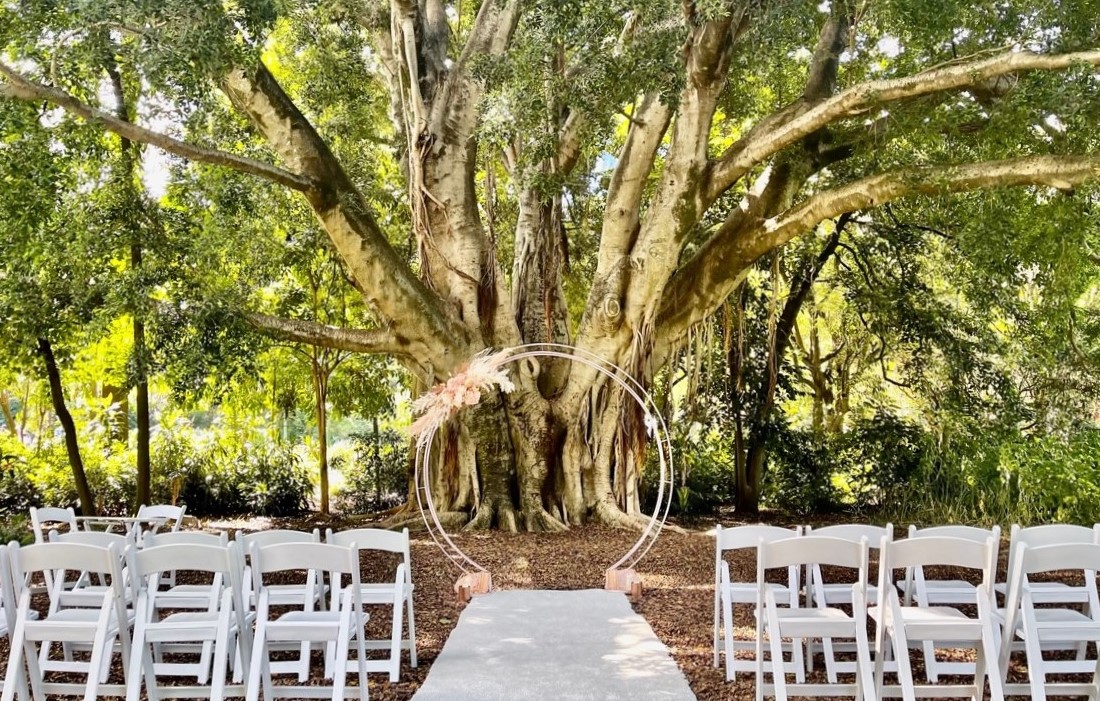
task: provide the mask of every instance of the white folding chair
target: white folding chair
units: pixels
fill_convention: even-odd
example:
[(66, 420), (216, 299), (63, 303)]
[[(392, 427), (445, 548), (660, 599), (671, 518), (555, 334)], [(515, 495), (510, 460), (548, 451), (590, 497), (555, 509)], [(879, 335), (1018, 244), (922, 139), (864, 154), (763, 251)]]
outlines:
[[(64, 526), (68, 532), (77, 532), (79, 527), (75, 512), (72, 507), (63, 508), (57, 507), (30, 507), (30, 520), (36, 544), (47, 542), (49, 531)], [(52, 588), (52, 573), (43, 573), (45, 586), (35, 588), (34, 593), (42, 593)]]
[[(132, 533), (121, 534), (98, 531), (72, 531), (61, 533), (52, 529), (47, 536), (50, 543), (76, 543), (105, 548), (114, 546), (124, 567), (126, 550), (135, 545)], [(88, 607), (98, 607), (104, 592), (108, 587), (101, 578), (97, 579), (98, 583), (93, 583), (91, 573), (83, 572), (72, 582), (66, 582), (58, 594), (61, 606), (77, 608)], [(123, 573), (123, 586), (127, 603), (131, 602), (128, 575), (124, 568)], [(69, 647), (65, 646), (66, 659), (69, 659)]]
[[(128, 669), (128, 656), (130, 648), (130, 619), (126, 609), (120, 556), (113, 544), (106, 548), (79, 543), (44, 543), (21, 547), (13, 542), (8, 549), (13, 586), (18, 599), (6, 679), (17, 679), (21, 665), (26, 664), (31, 691), (36, 701), (44, 701), (47, 694), (82, 696), (87, 701), (91, 701), (101, 695), (123, 695), (123, 686), (105, 684), (117, 640), (121, 651), (124, 674)], [(68, 570), (106, 575), (110, 585), (103, 591), (99, 608), (68, 608), (61, 605), (59, 594), (64, 578), (56, 578), (51, 594), (48, 616), (36, 620), (31, 614), (31, 589), (26, 585), (28, 575), (38, 572), (59, 572), (62, 576)], [(49, 649), (54, 642), (91, 645), (89, 661), (49, 660)], [(43, 676), (48, 670), (86, 675), (85, 683), (47, 682)], [(17, 684), (5, 684), (1, 701), (12, 701)]]
[[(937, 697), (961, 695), (984, 699), (985, 681), (988, 677), (993, 701), (1003, 701), (1004, 695), (998, 664), (997, 635), (994, 629), (992, 590), (996, 566), (996, 541), (991, 535), (984, 543), (961, 538), (930, 536), (882, 543), (880, 554), (880, 571), (878, 601), (867, 613), (876, 621), (875, 654), (875, 671), (876, 687), (881, 697), (898, 696), (898, 687), (883, 687), (886, 653), (889, 644), (896, 659), (900, 695), (907, 701), (920, 697)], [(973, 598), (967, 603), (977, 608), (977, 618), (972, 618), (954, 606), (927, 606), (918, 601), (916, 605), (903, 605), (893, 581), (893, 569), (913, 569), (936, 566), (975, 570), (981, 574), (982, 584), (972, 588)], [(972, 665), (974, 683), (954, 685), (918, 685), (914, 683), (909, 655), (910, 644), (923, 642), (977, 650), (977, 663)]]
[[(758, 549), (757, 588), (757, 605), (763, 623), (756, 630), (756, 699), (761, 701), (766, 693), (773, 694), (777, 701), (786, 701), (789, 693), (804, 696), (828, 696), (845, 695), (870, 701), (877, 699), (866, 631), (866, 586), (868, 562), (868, 547), (865, 538), (857, 542), (824, 536), (803, 536), (768, 542), (761, 539)], [(857, 570), (856, 581), (848, 586), (852, 615), (830, 605), (807, 608), (778, 606), (776, 589), (767, 583), (766, 574), (769, 569), (800, 567), (806, 566), (817, 567), (824, 565)], [(852, 641), (856, 650), (855, 683), (840, 684), (834, 679), (827, 684), (787, 683), (782, 642), (783, 637), (798, 639), (814, 637), (848, 639)], [(764, 662), (765, 637), (770, 651), (770, 662)], [(772, 684), (764, 683), (766, 671), (771, 673)]]
[[(319, 529), (308, 532), (285, 529), (273, 529), (253, 533), (237, 532), (235, 538), (247, 563), (244, 573), (245, 602), (251, 612), (255, 612), (259, 587), (258, 576), (249, 564), (252, 548), (291, 543), (321, 543), (321, 537)], [(322, 577), (315, 570), (307, 570), (304, 583), (268, 584), (270, 605), (301, 607), (305, 610), (324, 609), (326, 588)], [(273, 674), (297, 673), (299, 682), (304, 683), (308, 678), (311, 643), (304, 641), (299, 644), (300, 654), (298, 660), (284, 660), (271, 662)]]
[[(366, 551), (381, 551), (399, 554), (401, 558), (392, 580), (387, 582), (361, 582), (363, 605), (388, 605), (392, 610), (391, 634), (389, 639), (378, 640), (367, 638), (364, 642), (366, 649), (389, 649), (389, 657), (379, 660), (373, 659), (367, 660), (367, 672), (377, 671), (388, 672), (390, 681), (397, 681), (400, 676), (400, 666), (403, 647), (409, 650), (411, 666), (415, 668), (417, 664), (409, 533), (407, 528), (399, 532), (382, 529), (363, 528), (334, 533), (330, 528), (326, 532), (326, 543), (345, 547), (356, 546), (361, 556)], [(402, 638), (403, 610), (408, 614), (408, 638)]]
[[(713, 648), (713, 666), (719, 667), (720, 627), (723, 635), (727, 682), (734, 680), (736, 671), (756, 673), (755, 660), (735, 658), (735, 649), (756, 650), (755, 640), (734, 640), (734, 607), (739, 605), (758, 606), (756, 581), (746, 580), (732, 581), (729, 564), (723, 557), (725, 553), (738, 550), (756, 550), (762, 540), (767, 542), (800, 536), (801, 528), (788, 529), (760, 524), (728, 528), (716, 527), (715, 592), (714, 601)], [(788, 585), (772, 583), (768, 586), (774, 590), (776, 601), (797, 608), (800, 585), (800, 568), (792, 565), (788, 570)], [(791, 652), (791, 659), (786, 668), (795, 673), (797, 682), (805, 682), (805, 668), (801, 640), (795, 638), (787, 647)], [(762, 624), (757, 615), (756, 628)]]
[[(6, 637), (14, 630), (16, 605), (13, 582), (9, 566), (7, 545), (0, 543), (0, 638)], [(10, 684), (15, 686), (18, 697), (21, 701), (29, 701), (30, 697), (26, 684), (25, 672), (21, 664), (15, 671), (15, 676), (5, 679), (0, 679), (0, 692), (1, 694), (5, 685)]]
[[(136, 515), (140, 519), (159, 519), (161, 518), (165, 520), (164, 526), (167, 527), (167, 531), (175, 532), (180, 530), (186, 513), (186, 505), (177, 506), (164, 504), (154, 505), (148, 505), (142, 504), (139, 508)], [(140, 532), (141, 527), (141, 523), (135, 524)], [(156, 531), (162, 530), (157, 527)]]
[[(135, 612), (134, 636), (126, 694), (127, 701), (139, 701), (143, 678), (148, 698), (155, 701), (163, 695), (197, 697), (219, 700), (226, 696), (244, 696), (244, 684), (226, 684), (226, 675), (230, 660), (239, 641), (244, 661), (251, 658), (251, 630), (246, 620), (242, 592), (241, 574), (243, 567), (236, 543), (224, 546), (186, 543), (178, 543), (134, 550), (130, 554), (130, 571), (138, 591)], [(157, 599), (167, 594), (158, 589), (163, 573), (173, 569), (209, 573), (212, 577), (205, 608), (194, 611), (176, 611), (161, 618)], [(156, 660), (158, 652), (191, 653), (201, 650), (198, 662), (165, 662)], [(185, 687), (174, 685), (163, 689), (157, 683), (157, 676), (196, 676), (196, 685)]]
[[(904, 589), (906, 606), (915, 599), (920, 606), (953, 606), (973, 604), (975, 596), (975, 585), (965, 580), (948, 580), (928, 579), (923, 567), (907, 568)], [(994, 545), (993, 562), (997, 563), (1001, 530), (999, 526), (986, 529), (978, 527), (954, 525), (932, 527), (919, 529), (911, 524), (908, 534), (908, 538), (937, 537), (957, 538), (984, 544), (989, 538), (993, 538)], [(935, 656), (935, 646), (933, 641), (924, 641), (923, 648), (927, 681), (932, 684), (938, 683), (940, 674), (954, 674), (973, 675), (975, 670), (973, 663), (938, 660)]]
[[(157, 609), (194, 609), (207, 607), (209, 603), (209, 586), (204, 584), (177, 584), (159, 592), (154, 602)], [(228, 536), (225, 532), (211, 533), (199, 531), (172, 531), (161, 533), (149, 531), (142, 536), (143, 549), (177, 544), (200, 545), (225, 548), (228, 544)]]
[[(354, 548), (318, 543), (283, 543), (262, 548), (254, 544), (251, 555), (252, 568), (259, 583), (256, 616), (256, 630), (252, 661), (249, 670), (246, 701), (257, 701), (262, 684), (264, 697), (268, 701), (277, 698), (331, 698), (336, 701), (357, 695), (361, 701), (367, 701), (366, 651), (364, 641), (367, 616), (362, 607), (358, 557)], [(334, 643), (334, 655), (326, 655), (326, 662), (332, 660), (332, 687), (273, 685), (270, 657), (272, 643)], [(333, 596), (329, 610), (296, 610), (271, 618), (272, 590), (262, 581), (265, 574), (303, 570), (329, 573)], [(354, 637), (357, 649), (358, 689), (347, 686), (349, 644)], [(349, 575), (350, 586), (341, 587), (342, 575)]]
[[(1049, 606), (1050, 589), (1041, 585), (1049, 582), (1030, 582), (1031, 575), (1071, 570), (1086, 572), (1086, 579), (1095, 583), (1095, 572), (1100, 570), (1100, 544), (1079, 542), (1032, 547), (1021, 542), (1014, 553), (1005, 612), (1005, 622), (999, 657), (1001, 670), (1007, 671), (1014, 640), (1023, 641), (1026, 657), (1029, 683), (1006, 685), (1006, 693), (1032, 696), (1033, 701), (1045, 701), (1047, 694), (1059, 696), (1086, 695), (1093, 700), (1100, 695), (1100, 656), (1082, 668), (1080, 662), (1067, 668), (1066, 662), (1043, 659), (1044, 648), (1063, 649), (1100, 641), (1100, 607), (1095, 588), (1088, 592), (1088, 614), (1074, 608), (1072, 602), (1067, 606)], [(1053, 682), (1047, 680), (1047, 674), (1062, 674), (1088, 672), (1092, 674), (1091, 683)], [(1035, 604), (1048, 604), (1040, 609)]]
[[(810, 535), (837, 538), (855, 543), (866, 541), (870, 550), (878, 550), (884, 537), (887, 541), (893, 541), (893, 525), (889, 523), (884, 526), (861, 524), (839, 524), (816, 529), (806, 528), (804, 535)], [(826, 582), (819, 564), (810, 565), (807, 577), (808, 598), (815, 606), (824, 607), (843, 605), (852, 605), (853, 582)], [(835, 652), (849, 652), (854, 651), (851, 643), (834, 644), (829, 637), (821, 637), (827, 676), (829, 683), (837, 684), (837, 672), (852, 673), (857, 672), (857, 661), (836, 661)], [(868, 578), (861, 582), (865, 588), (865, 601), (877, 601), (877, 573), (872, 574), (866, 569), (859, 572)], [(809, 671), (813, 670), (813, 654), (812, 639), (807, 639), (807, 664)]]
[[(1090, 527), (1067, 524), (1050, 524), (1023, 528), (1014, 523), (1011, 532), (1007, 563), (1006, 582), (996, 584), (996, 591), (1007, 598), (1008, 586), (1014, 576), (1012, 569), (1019, 547), (1023, 545), (1032, 548), (1071, 543), (1100, 544), (1100, 523)], [(1031, 582), (1029, 586), (1033, 602), (1041, 604), (1074, 605), (1088, 614), (1090, 603), (1097, 598), (1096, 572), (1085, 571), (1083, 584), (1079, 586), (1060, 581), (1043, 581)], [(1092, 673), (1094, 665), (1087, 658), (1087, 645), (1079, 642), (1076, 646), (1076, 661), (1061, 660), (1051, 664), (1057, 673)], [(1003, 623), (1004, 610), (997, 610), (994, 615)], [(1014, 648), (1023, 650), (1023, 641), (1017, 640)], [(1052, 647), (1053, 643), (1045, 643), (1043, 649), (1065, 649)]]

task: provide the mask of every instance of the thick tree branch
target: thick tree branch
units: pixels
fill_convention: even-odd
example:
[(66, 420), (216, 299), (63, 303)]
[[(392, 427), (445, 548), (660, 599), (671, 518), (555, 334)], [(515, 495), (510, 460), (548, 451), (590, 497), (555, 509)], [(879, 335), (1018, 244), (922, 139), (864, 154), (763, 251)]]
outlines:
[(84, 103), (68, 93), (56, 88), (52, 88), (27, 78), (6, 64), (0, 62), (0, 72), (4, 77), (4, 81), (0, 86), (0, 95), (26, 101), (44, 101), (60, 107), (70, 113), (101, 125), (106, 129), (128, 140), (148, 144), (192, 161), (229, 168), (260, 177), (298, 191), (306, 191), (313, 187), (313, 181), (309, 178), (261, 161), (195, 145), (142, 127)]
[(867, 177), (811, 197), (778, 216), (752, 221), (747, 219), (727, 236), (714, 236), (680, 267), (667, 286), (658, 321), (666, 343), (679, 337), (687, 328), (710, 315), (731, 292), (742, 277), (760, 256), (811, 230), (821, 222), (844, 214), (882, 205), (902, 197), (919, 194), (931, 196), (1008, 186), (1046, 186), (1065, 190), (1100, 176), (1100, 156), (1037, 156), (969, 164), (916, 167)]
[(1053, 55), (1011, 51), (988, 58), (936, 68), (901, 78), (872, 81), (856, 85), (820, 102), (800, 100), (761, 122), (727, 150), (714, 164), (707, 187), (706, 200), (711, 201), (735, 183), (751, 169), (790, 145), (835, 121), (862, 113), (874, 106), (894, 101), (911, 99), (938, 92), (971, 88), (1003, 75), (1028, 71), (1065, 69), (1080, 64), (1100, 66), (1100, 50)]
[(244, 315), (248, 323), (263, 335), (279, 340), (360, 353), (400, 355), (408, 353), (407, 344), (402, 344), (391, 330), (370, 330), (336, 327), (303, 320), (283, 318), (255, 312), (249, 312)]
[(224, 90), (236, 107), (248, 117), (280, 156), (319, 185), (306, 193), (313, 209), (361, 289), (367, 290), (366, 298), (371, 307), (388, 321), (401, 323), (401, 339), (407, 344), (405, 351), (439, 371), (446, 371), (466, 356), (468, 339), (463, 328), (444, 311), (442, 302), (413, 272), (392, 246), (370, 212), (368, 205), (325, 142), (268, 70), (261, 64), (253, 71), (234, 69), (224, 78)]

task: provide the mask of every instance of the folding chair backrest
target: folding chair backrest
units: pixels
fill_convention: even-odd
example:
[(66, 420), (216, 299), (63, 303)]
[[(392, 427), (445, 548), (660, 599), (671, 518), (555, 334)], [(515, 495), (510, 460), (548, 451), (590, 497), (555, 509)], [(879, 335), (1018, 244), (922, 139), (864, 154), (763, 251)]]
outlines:
[(134, 577), (144, 578), (176, 570), (195, 571), (239, 575), (239, 556), (236, 544), (219, 545), (215, 544), (175, 543), (147, 547), (131, 553), (130, 566)]
[(1022, 528), (1018, 524), (1014, 524), (1011, 529), (1011, 533), (1008, 557), (1009, 579), (1011, 579), (1014, 565), (1020, 546), (1024, 545), (1032, 549), (1054, 545), (1075, 543), (1094, 544), (1100, 543), (1100, 524), (1095, 524), (1092, 528), (1069, 524), (1049, 524)]
[(384, 529), (363, 528), (334, 532), (329, 528), (326, 532), (325, 543), (347, 547), (354, 543), (361, 550), (378, 550), (401, 554), (407, 562), (409, 557), (409, 533), (407, 527), (400, 532)]
[(716, 542), (717, 558), (721, 559), (722, 551), (751, 548), (756, 549), (762, 539), (767, 542), (787, 539), (801, 535), (801, 528), (790, 529), (762, 524), (754, 525), (737, 526), (730, 528), (716, 527)]
[(261, 547), (253, 542), (251, 555), (253, 569), (260, 574), (281, 571), (308, 570), (338, 574), (352, 574), (357, 576), (359, 569), (357, 553), (354, 548), (313, 542), (301, 542), (297, 543), (282, 543)]
[(226, 532), (211, 533), (199, 531), (175, 531), (171, 532), (159, 533), (147, 532), (143, 537), (143, 547), (147, 548), (179, 544), (202, 545), (224, 548), (228, 545), (228, 536)]
[(240, 545), (242, 552), (246, 557), (250, 556), (253, 546), (266, 547), (277, 544), (290, 543), (320, 543), (320, 529), (315, 529), (311, 532), (283, 529), (275, 529), (248, 533), (238, 530), (234, 538)]
[(113, 544), (120, 554), (124, 553), (127, 546), (135, 544), (134, 537), (132, 531), (126, 534), (112, 533), (101, 531), (76, 531), (61, 533), (53, 529), (49, 533), (49, 543), (77, 543), (106, 548)]
[(880, 570), (884, 575), (895, 569), (900, 568), (934, 566), (956, 567), (983, 571), (983, 584), (992, 588), (992, 579), (996, 564), (996, 540), (992, 535), (988, 535), (985, 541), (981, 542), (965, 538), (945, 536), (912, 537), (901, 541), (882, 541), (881, 547), (883, 552)]
[(760, 577), (765, 570), (796, 565), (814, 564), (826, 566), (843, 567), (860, 570), (865, 581), (868, 556), (868, 543), (864, 537), (858, 541), (827, 536), (811, 535), (768, 542), (762, 539), (758, 546), (758, 558)]
[(867, 524), (838, 524), (815, 529), (807, 527), (805, 531), (805, 536), (825, 536), (847, 540), (858, 543), (862, 539), (866, 538), (870, 549), (878, 549), (884, 536), (887, 540), (893, 540), (893, 525), (889, 522), (885, 526), (879, 526)]
[(58, 524), (64, 524), (68, 526), (69, 532), (74, 532), (78, 530), (75, 512), (73, 508), (47, 507), (30, 507), (30, 514), (31, 522), (35, 537), (35, 543), (46, 543), (49, 527)]
[(984, 542), (992, 535), (999, 543), (1000, 529), (998, 525), (988, 529), (973, 526), (955, 525), (936, 526), (924, 528), (918, 528), (914, 525), (909, 525), (908, 538), (927, 537), (946, 537), (964, 539), (980, 542)]
[(186, 510), (186, 505), (179, 506), (169, 505), (143, 505), (139, 507), (137, 514), (137, 518), (162, 518), (166, 520), (165, 524), (170, 531), (178, 531), (182, 525)]

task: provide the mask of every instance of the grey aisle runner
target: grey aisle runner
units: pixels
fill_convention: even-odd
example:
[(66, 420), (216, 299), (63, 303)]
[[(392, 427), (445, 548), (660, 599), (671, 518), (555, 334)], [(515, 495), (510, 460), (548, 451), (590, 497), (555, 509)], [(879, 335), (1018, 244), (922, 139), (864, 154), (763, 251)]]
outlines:
[(507, 590), (475, 598), (462, 613), (458, 623), (413, 701), (570, 700), (583, 701), (607, 699), (694, 701), (694, 697), (682, 672), (646, 621), (633, 611), (624, 594), (595, 590), (571, 591)]

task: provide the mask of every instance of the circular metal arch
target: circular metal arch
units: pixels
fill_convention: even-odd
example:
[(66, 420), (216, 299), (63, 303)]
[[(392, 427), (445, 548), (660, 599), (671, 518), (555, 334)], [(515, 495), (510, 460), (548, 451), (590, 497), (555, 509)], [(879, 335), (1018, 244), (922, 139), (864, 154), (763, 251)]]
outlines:
[[(638, 539), (628, 551), (607, 569), (632, 568), (649, 552), (665, 524), (672, 501), (674, 469), (667, 426), (652, 397), (638, 381), (622, 368), (590, 352), (562, 344), (539, 343), (521, 345), (506, 350), (508, 354), (505, 365), (524, 359), (555, 358), (581, 363), (614, 382), (639, 405), (644, 414), (644, 422), (658, 449), (659, 467), (658, 493), (655, 507)], [(485, 568), (467, 555), (453, 540), (440, 521), (431, 490), (430, 467), (434, 440), (440, 425), (430, 427), (418, 442), (414, 471), (418, 507), (432, 540), (463, 573), (488, 572)]]

